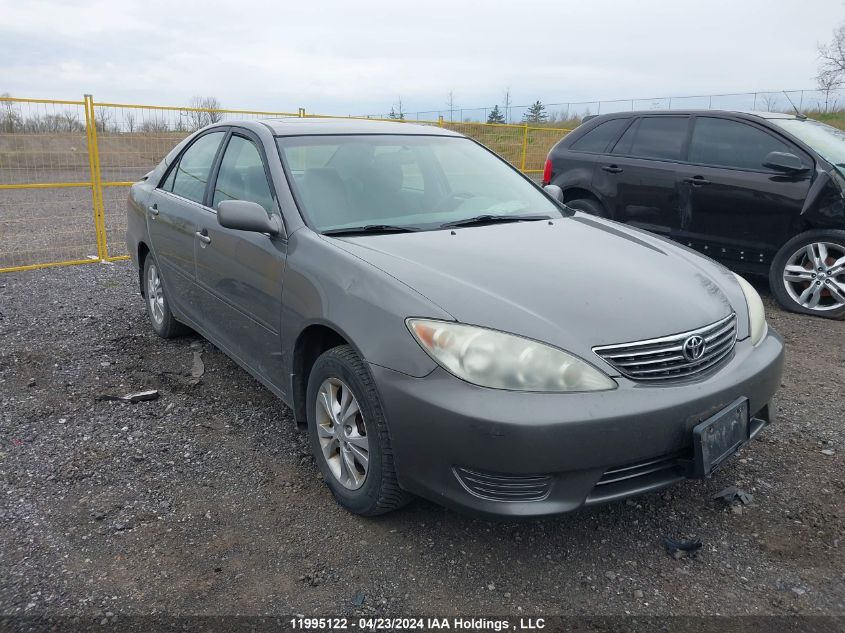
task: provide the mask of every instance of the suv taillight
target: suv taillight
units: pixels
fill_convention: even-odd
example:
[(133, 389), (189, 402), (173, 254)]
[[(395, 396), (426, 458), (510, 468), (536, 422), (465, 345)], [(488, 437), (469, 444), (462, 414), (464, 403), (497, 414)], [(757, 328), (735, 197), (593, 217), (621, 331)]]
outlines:
[(543, 185), (547, 185), (550, 184), (552, 176), (552, 164), (551, 159), (547, 158), (544, 165), (542, 181)]

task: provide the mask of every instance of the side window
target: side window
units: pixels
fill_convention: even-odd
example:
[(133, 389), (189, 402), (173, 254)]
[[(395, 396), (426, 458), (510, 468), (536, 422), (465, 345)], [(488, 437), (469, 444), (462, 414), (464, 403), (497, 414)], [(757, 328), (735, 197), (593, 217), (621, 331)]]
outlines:
[(259, 150), (251, 140), (234, 134), (230, 139), (222, 159), (215, 186), (212, 206), (216, 210), (220, 202), (227, 200), (244, 200), (260, 204), (271, 215), (276, 208), (268, 181), (265, 173), (264, 166)]
[(631, 120), (628, 118), (610, 120), (600, 124), (575, 141), (571, 147), (572, 150), (599, 153), (603, 153), (607, 150), (609, 145), (614, 141)]
[(708, 117), (700, 117), (696, 120), (691, 142), (689, 160), (694, 163), (732, 168), (758, 170), (766, 169), (763, 165), (766, 155), (771, 152), (796, 152), (791, 147), (767, 132), (747, 124), (731, 120)]
[(160, 188), (167, 191), (172, 192), (174, 179), (177, 172), (177, 168), (175, 167), (171, 169), (165, 181), (161, 184)]
[(173, 178), (171, 191), (175, 194), (198, 203), (202, 203), (209, 175), (218, 148), (226, 132), (222, 130), (204, 135), (195, 141), (182, 155), (177, 166), (172, 171), (172, 176), (168, 176), (167, 182)]
[(653, 116), (643, 118), (629, 128), (614, 148), (613, 154), (631, 155), (635, 157), (668, 160), (681, 160), (687, 132), (689, 118), (676, 116)]

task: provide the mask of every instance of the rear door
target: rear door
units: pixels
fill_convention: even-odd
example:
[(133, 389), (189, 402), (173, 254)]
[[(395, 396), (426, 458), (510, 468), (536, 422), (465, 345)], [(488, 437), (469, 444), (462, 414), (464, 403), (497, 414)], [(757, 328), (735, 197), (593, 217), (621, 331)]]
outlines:
[(235, 127), (227, 141), (209, 192), (209, 205), (200, 217), (197, 232), (196, 262), (200, 301), (212, 337), (232, 355), (274, 384), (283, 386), (287, 382), (282, 374), (280, 328), (282, 287), (287, 248), (287, 239), (261, 233), (229, 229), (219, 225), (216, 214), (217, 207), (223, 200), (246, 200), (260, 204), (269, 215), (281, 215), (261, 141), (251, 132)]
[(177, 314), (183, 314), (195, 321), (200, 315), (197, 302), (194, 249), (197, 224), (204, 211), (203, 202), (210, 173), (226, 131), (217, 129), (198, 136), (182, 153), (170, 168), (166, 176), (148, 199), (147, 217), (152, 251), (159, 266), (169, 301), (176, 308)]
[(594, 127), (578, 138), (564, 150), (558, 151), (552, 150), (550, 156), (553, 171), (550, 182), (561, 187), (565, 191), (572, 189), (579, 189), (592, 190), (593, 175), (598, 163), (604, 160), (605, 156), (622, 133), (631, 122), (631, 117), (622, 117), (605, 121)]
[[(740, 269), (765, 271), (779, 247), (795, 233), (801, 210), (810, 187), (813, 159), (798, 147), (761, 125), (746, 121), (708, 115), (695, 117), (689, 152), (689, 164), (682, 167), (679, 173), (681, 197), (684, 202), (680, 228), (674, 237), (702, 252)], [(799, 156), (807, 167), (806, 171), (793, 174), (776, 171), (762, 165), (769, 152), (788, 152)]]
[(611, 153), (600, 161), (594, 175), (594, 188), (601, 193), (612, 218), (663, 234), (670, 234), (679, 223), (678, 212), (679, 197), (676, 184), (679, 162), (685, 159), (689, 129), (690, 116), (681, 115), (640, 116), (625, 132), (612, 149)]

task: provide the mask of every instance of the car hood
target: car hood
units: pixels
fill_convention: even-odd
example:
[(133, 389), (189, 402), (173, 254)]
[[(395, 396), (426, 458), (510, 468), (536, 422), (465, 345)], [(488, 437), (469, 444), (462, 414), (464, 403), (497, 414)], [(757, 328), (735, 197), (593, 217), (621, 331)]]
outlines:
[(413, 288), (460, 322), (492, 328), (543, 341), (589, 358), (592, 346), (635, 341), (678, 333), (713, 323), (735, 311), (738, 315), (740, 339), (747, 335), (747, 311), (741, 289), (731, 273), (714, 262), (661, 239), (613, 222), (579, 214), (561, 219), (470, 227), (427, 232), (345, 237), (333, 242)]

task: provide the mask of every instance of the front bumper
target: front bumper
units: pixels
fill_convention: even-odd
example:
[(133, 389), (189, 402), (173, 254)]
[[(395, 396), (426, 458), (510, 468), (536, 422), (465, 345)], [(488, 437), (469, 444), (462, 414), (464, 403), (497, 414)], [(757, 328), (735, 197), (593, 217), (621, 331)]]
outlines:
[[(769, 402), (780, 384), (783, 366), (783, 342), (772, 329), (756, 348), (747, 340), (738, 342), (730, 360), (710, 375), (687, 383), (641, 385), (615, 376), (620, 388), (607, 392), (559, 394), (509, 392), (477, 387), (460, 380), (439, 367), (425, 378), (415, 378), (371, 364), (388, 420), (396, 470), (400, 485), (407, 490), (443, 505), (492, 515), (533, 516), (563, 513), (588, 504), (605, 502), (652, 490), (690, 476), (687, 456), (692, 452), (692, 427), (741, 397), (749, 399), (752, 438), (771, 420)], [(516, 475), (515, 485), (537, 485), (537, 476), (549, 478), (546, 492), (538, 500), (496, 500), (472, 492), (465, 479), (466, 472), (480, 473), (481, 486)]]

